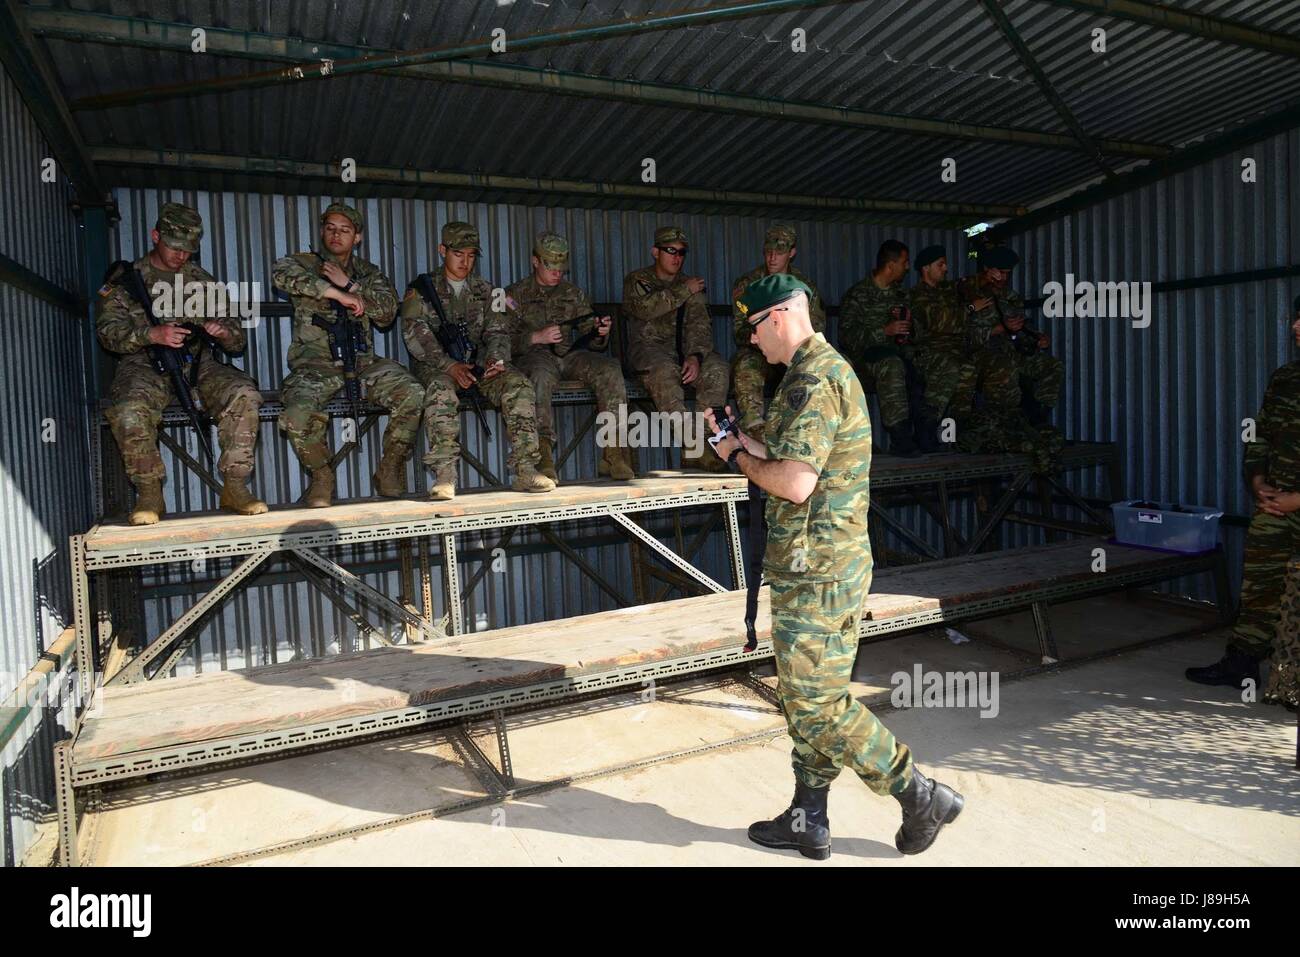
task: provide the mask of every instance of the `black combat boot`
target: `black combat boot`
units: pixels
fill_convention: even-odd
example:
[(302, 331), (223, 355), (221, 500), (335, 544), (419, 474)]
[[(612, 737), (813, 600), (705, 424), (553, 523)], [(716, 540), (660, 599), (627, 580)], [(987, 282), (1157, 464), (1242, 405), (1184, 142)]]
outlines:
[(916, 426), (916, 437), (920, 451), (924, 454), (930, 454), (945, 451), (947, 446), (939, 439), (939, 420), (928, 413), (926, 413), (919, 417)]
[(943, 825), (954, 822), (964, 806), (964, 797), (948, 786), (929, 779), (914, 767), (912, 779), (907, 788), (895, 796), (902, 807), (903, 821), (895, 839), (897, 849), (904, 854), (919, 854), (931, 846)]
[(1031, 426), (1038, 427), (1050, 424), (1049, 419), (1050, 408), (1030, 397), (1026, 396), (1022, 402), (1022, 409)]
[(890, 438), (889, 453), (899, 457), (912, 458), (920, 456), (921, 452), (918, 448), (913, 437), (911, 423), (906, 421), (895, 426), (885, 429)]
[(796, 780), (796, 791), (790, 807), (774, 820), (753, 823), (748, 830), (748, 837), (753, 842), (769, 848), (798, 850), (805, 857), (816, 860), (827, 860), (831, 854), (831, 841), (827, 811), (829, 787), (811, 788)]
[(1218, 685), (1241, 688), (1248, 679), (1253, 682), (1255, 687), (1259, 688), (1259, 658), (1228, 647), (1220, 661), (1207, 666), (1187, 668), (1184, 673), (1188, 680), (1205, 685)]

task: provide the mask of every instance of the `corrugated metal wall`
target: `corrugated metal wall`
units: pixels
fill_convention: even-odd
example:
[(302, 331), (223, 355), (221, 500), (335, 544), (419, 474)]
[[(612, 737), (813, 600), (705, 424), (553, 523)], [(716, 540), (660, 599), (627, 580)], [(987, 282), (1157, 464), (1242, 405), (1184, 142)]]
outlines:
[[(1281, 279), (1154, 294), (1151, 326), (1139, 330), (1123, 319), (1035, 319), (1053, 337), (1053, 352), (1066, 362), (1067, 382), (1063, 411), (1057, 420), (1070, 434), (1118, 443), (1128, 495), (1221, 507), (1240, 516), (1254, 511), (1242, 474), (1242, 420), (1257, 414), (1268, 378), (1276, 368), (1295, 357), (1288, 328), (1300, 279)], [(1291, 131), (1019, 236), (1012, 243), (1025, 259), (1017, 280), (1026, 296), (1042, 296), (1044, 284), (1073, 273), (1077, 279), (1155, 282), (1289, 265), (1300, 261), (1300, 198), (1293, 176), (1300, 158), (1300, 131)], [(1233, 576), (1240, 576), (1242, 530), (1225, 529)], [(1257, 182), (1242, 182), (1242, 161), (1255, 159)], [(1209, 583), (1180, 584), (1199, 596), (1210, 597)], [(1021, 544), (1023, 531), (1006, 543)]]
[[(5, 699), (71, 618), (67, 544), (69, 535), (86, 530), (91, 521), (85, 401), (82, 394), (85, 354), (78, 318), (11, 286), (0, 283), (0, 313), (6, 326), (0, 340), (0, 573), (0, 701)], [(73, 293), (81, 291), (77, 224), (68, 207), (70, 191), (60, 170), (54, 183), (42, 182), (41, 164), (51, 153), (7, 74), (0, 69), (0, 160), (5, 175), (4, 202), (0, 206), (0, 253)], [(33, 820), (50, 809), (53, 792), (49, 771), (49, 747), (61, 734), (50, 710), (30, 719), (5, 751), (3, 773), (5, 845), (9, 863), (25, 849), (33, 834)]]
[[(767, 220), (743, 217), (690, 216), (667, 220), (652, 214), (389, 199), (357, 200), (368, 225), (359, 254), (379, 265), (399, 287), (436, 262), (439, 229), (446, 222), (462, 218), (478, 225), (484, 250), (479, 272), (501, 286), (528, 274), (532, 239), (539, 230), (554, 229), (570, 238), (573, 280), (597, 302), (621, 300), (623, 275), (648, 262), (654, 228), (671, 220), (685, 228), (692, 243), (686, 271), (705, 277), (712, 303), (725, 304), (734, 278), (759, 263)], [(175, 199), (195, 206), (206, 220), (199, 261), (220, 280), (261, 283), (263, 300), (271, 298), (270, 266), (280, 255), (314, 246), (319, 213), (334, 197), (271, 196), (233, 193), (120, 190), (117, 195), (123, 217), (115, 238), (118, 255), (132, 259), (148, 248), (148, 234), (162, 203)], [(320, 594), (302, 585), (285, 585), (274, 572), (264, 582), (232, 598), (204, 627), (194, 658), (180, 669), (244, 666), (347, 648), (356, 628)], [(530, 531), (517, 537), (506, 551), (507, 571), (488, 574), (465, 608), (467, 627), (478, 629), (556, 618), (616, 607), (616, 601)], [(958, 258), (966, 253), (964, 234), (822, 223), (796, 223), (800, 235), (797, 264), (811, 275), (828, 301), (837, 304), (843, 292), (869, 270), (881, 240), (898, 237), (914, 249), (944, 241)], [(305, 479), (293, 455), (272, 424), (263, 424), (255, 481), (258, 492), (275, 504), (299, 498)], [(207, 581), (215, 571), (174, 567), (144, 573), (146, 623), (154, 633), (177, 616), (191, 599), (196, 578)], [(248, 353), (236, 360), (266, 389), (277, 388), (285, 374), (290, 320), (268, 319), (250, 333)], [(557, 530), (580, 538), (579, 552), (630, 598), (631, 567), (622, 536), (596, 522)], [(395, 550), (377, 546), (340, 552), (345, 565), (368, 571), (366, 580), (392, 596), (401, 591)], [(211, 494), (186, 472), (169, 463), (168, 505), (178, 510), (216, 507)], [(371, 442), (340, 471), (340, 495), (369, 495), (369, 477), (377, 460), (377, 443)], [(491, 448), (482, 448), (478, 425), (466, 414), (461, 423), (468, 447), (501, 476), (506, 449), (501, 428), (495, 428)], [(721, 582), (732, 581), (723, 533), (715, 531), (699, 555), (699, 564)], [(563, 445), (591, 412), (590, 405), (557, 408), (556, 426)], [(561, 477), (594, 476), (596, 451), (590, 434)], [(461, 557), (489, 559), (496, 535), (460, 539)], [(378, 337), (378, 353), (408, 360), (396, 329)], [(726, 358), (734, 352), (728, 320), (716, 319), (714, 344)], [(656, 517), (649, 526), (667, 540), (676, 533), (670, 518)], [(713, 516), (701, 508), (683, 516), (688, 542), (692, 526)], [(462, 466), (465, 487), (479, 486), (480, 479)], [(655, 454), (642, 466), (663, 467), (667, 461)], [(443, 614), (441, 594), (435, 598), (435, 613)]]

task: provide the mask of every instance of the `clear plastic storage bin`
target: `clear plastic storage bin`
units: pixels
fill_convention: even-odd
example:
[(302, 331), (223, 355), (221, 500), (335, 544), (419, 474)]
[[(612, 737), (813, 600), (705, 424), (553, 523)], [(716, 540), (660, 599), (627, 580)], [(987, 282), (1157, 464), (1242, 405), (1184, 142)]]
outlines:
[(1217, 548), (1219, 521), (1224, 512), (1214, 508), (1137, 500), (1132, 500), (1111, 504), (1116, 538), (1119, 543), (1188, 553), (1206, 552)]

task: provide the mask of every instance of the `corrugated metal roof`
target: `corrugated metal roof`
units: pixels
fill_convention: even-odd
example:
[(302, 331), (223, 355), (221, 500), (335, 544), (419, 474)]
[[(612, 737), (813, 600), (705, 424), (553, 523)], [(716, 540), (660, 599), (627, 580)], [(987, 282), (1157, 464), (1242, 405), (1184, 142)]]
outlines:
[[(1083, 152), (952, 140), (395, 76), (367, 75), (154, 102), (75, 114), (88, 144), (176, 149), (321, 162), (351, 155), (359, 164), (639, 184), (642, 158), (656, 158), (660, 185), (837, 196), (1030, 205), (1098, 174)], [(894, 0), (888, 3), (848, 4), (494, 57), (494, 62), (963, 122), (1065, 132), (1065, 127), (984, 11), (966, 0)], [(1089, 135), (1165, 144), (1182, 143), (1300, 99), (1300, 68), (1289, 58), (1030, 0), (1011, 0), (1007, 13)], [(361, 3), (228, 3), (206, 25), (378, 48), (416, 49), (486, 36), (496, 26), (511, 36), (682, 8), (680, 3), (476, 2), (412, 5), (391, 0)], [(45, 37), (44, 41), (69, 99), (123, 89), (244, 74), (283, 63), (132, 48)], [(1176, 5), (1282, 33), (1300, 34), (1300, 3), (1204, 0)], [(151, 19), (205, 23), (189, 3), (151, 3)], [(66, 9), (130, 17), (136, 7), (120, 0), (91, 0)], [(119, 182), (193, 185), (177, 173), (152, 170)], [(500, 201), (505, 195), (439, 188), (438, 196)], [(796, 26), (807, 30), (808, 53), (791, 53), (788, 35)], [(1101, 24), (1108, 32), (1108, 53), (1091, 52), (1091, 30)], [(957, 183), (940, 182), (940, 161), (947, 156), (958, 160)], [(546, 204), (547, 198), (514, 196), (513, 201)], [(237, 176), (227, 186), (247, 186), (253, 181)], [(261, 185), (283, 191), (283, 179)]]

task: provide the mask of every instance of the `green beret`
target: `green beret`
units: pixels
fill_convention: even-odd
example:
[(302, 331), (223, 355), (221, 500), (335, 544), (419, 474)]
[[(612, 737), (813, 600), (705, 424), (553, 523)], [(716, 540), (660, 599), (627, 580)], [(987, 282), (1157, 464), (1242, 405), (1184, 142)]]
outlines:
[(789, 273), (779, 273), (765, 276), (747, 286), (743, 295), (735, 301), (735, 308), (747, 322), (751, 317), (789, 300), (801, 293), (811, 302), (812, 296), (811, 289), (804, 283)]
[(533, 246), (533, 253), (539, 260), (545, 268), (556, 269), (566, 268), (569, 263), (570, 255), (569, 244), (565, 238), (553, 232), (546, 231), (538, 235)]
[(657, 229), (654, 236), (654, 246), (661, 246), (674, 243), (679, 243), (683, 245), (687, 245), (686, 235), (683, 230), (675, 226), (668, 226)]
[(926, 266), (931, 264), (942, 258), (946, 258), (946, 251), (944, 247), (938, 244), (924, 247), (918, 254), (915, 263), (915, 268), (919, 272)]
[(481, 251), (479, 236), (477, 229), (471, 224), (461, 221), (453, 221), (444, 225), (441, 231), (441, 244), (446, 246), (448, 250), (456, 250), (470, 248)]
[(765, 235), (764, 249), (772, 249), (782, 252), (787, 251), (797, 245), (795, 229), (786, 225), (777, 225), (769, 228)]
[(179, 203), (169, 202), (161, 207), (155, 227), (159, 234), (162, 242), (173, 249), (194, 253), (199, 250), (199, 241), (203, 233), (203, 226), (201, 216), (195, 209)]
[(353, 207), (346, 204), (335, 202), (326, 207), (320, 218), (320, 224), (324, 225), (329, 215), (338, 213), (346, 217), (354, 226), (358, 232), (363, 231), (363, 222), (360, 212)]
[(986, 249), (980, 254), (979, 260), (981, 268), (994, 268), (1002, 270), (1009, 270), (1015, 267), (1020, 261), (1019, 256), (1010, 247), (998, 246)]

